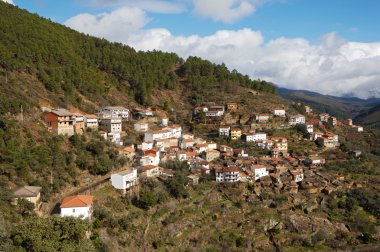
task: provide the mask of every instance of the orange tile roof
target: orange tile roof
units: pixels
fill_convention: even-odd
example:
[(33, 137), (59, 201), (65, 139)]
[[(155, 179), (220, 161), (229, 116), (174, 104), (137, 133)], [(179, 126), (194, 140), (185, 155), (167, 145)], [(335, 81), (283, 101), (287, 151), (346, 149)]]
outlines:
[(93, 199), (95, 197), (88, 195), (76, 195), (74, 196), (69, 196), (64, 198), (61, 204), (61, 208), (80, 207), (86, 207), (92, 205)]

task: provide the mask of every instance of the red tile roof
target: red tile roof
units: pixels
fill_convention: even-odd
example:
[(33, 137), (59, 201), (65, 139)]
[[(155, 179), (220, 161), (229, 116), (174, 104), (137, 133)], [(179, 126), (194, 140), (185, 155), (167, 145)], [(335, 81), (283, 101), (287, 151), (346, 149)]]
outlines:
[(74, 196), (69, 196), (64, 198), (61, 204), (61, 208), (80, 207), (86, 207), (92, 205), (93, 199), (95, 197), (88, 195), (76, 195)]

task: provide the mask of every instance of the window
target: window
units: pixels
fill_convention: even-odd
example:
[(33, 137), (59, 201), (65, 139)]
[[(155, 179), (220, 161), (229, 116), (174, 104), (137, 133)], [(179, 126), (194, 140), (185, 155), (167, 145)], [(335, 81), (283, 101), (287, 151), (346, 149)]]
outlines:
[(72, 209), (72, 212), (75, 213), (75, 209)]

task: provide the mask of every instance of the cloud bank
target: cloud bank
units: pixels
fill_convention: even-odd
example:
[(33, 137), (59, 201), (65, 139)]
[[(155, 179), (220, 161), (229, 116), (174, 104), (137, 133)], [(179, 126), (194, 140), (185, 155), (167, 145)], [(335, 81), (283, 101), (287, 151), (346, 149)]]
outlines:
[(11, 0), (1, 0), (7, 3), (9, 3), (13, 5), (14, 5), (13, 1)]
[[(348, 41), (333, 32), (323, 35), (318, 42), (314, 44), (304, 38), (288, 38), (282, 37), (266, 42), (262, 34), (249, 28), (237, 30), (220, 30), (209, 36), (176, 36), (166, 29), (143, 29), (150, 20), (145, 11), (136, 7), (123, 7), (111, 12), (97, 15), (83, 14), (74, 17), (66, 21), (65, 25), (79, 31), (99, 37), (103, 37), (111, 41), (124, 43), (140, 50), (159, 50), (176, 53), (185, 58), (191, 55), (201, 57), (217, 63), (224, 62), (230, 69), (236, 69), (244, 74), (248, 74), (252, 78), (259, 78), (271, 81), (282, 87), (294, 89), (304, 89), (337, 96), (348, 95), (356, 96), (361, 98), (380, 97), (380, 69), (377, 65), (380, 61), (380, 43), (361, 43)], [(244, 1), (222, 1), (232, 12), (225, 21), (232, 20), (238, 15), (233, 13), (245, 13), (249, 8), (242, 6)]]

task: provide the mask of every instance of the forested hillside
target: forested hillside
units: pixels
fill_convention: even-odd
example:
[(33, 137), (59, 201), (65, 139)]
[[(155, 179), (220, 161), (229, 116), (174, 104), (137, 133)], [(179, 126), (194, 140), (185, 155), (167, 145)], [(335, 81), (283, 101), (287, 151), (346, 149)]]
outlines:
[[(273, 93), (275, 88), (264, 81), (253, 81), (237, 72), (228, 70), (225, 65), (215, 65), (208, 61), (197, 58), (191, 57), (185, 61), (175, 54), (155, 51), (149, 52), (137, 52), (133, 48), (117, 43), (111, 43), (105, 40), (81, 34), (63, 26), (29, 13), (9, 4), (0, 3), (0, 72), (2, 85), (1, 92), (1, 112), (16, 111), (22, 102), (26, 109), (36, 105), (37, 98), (46, 99), (50, 102), (57, 105), (65, 105), (70, 104), (86, 110), (90, 110), (88, 101), (95, 102), (96, 105), (113, 104), (118, 100), (132, 100), (142, 104), (149, 104), (155, 89), (169, 89), (174, 90), (181, 85), (189, 85), (200, 92), (207, 87), (215, 87), (227, 82), (246, 87)], [(35, 88), (40, 90), (37, 94), (33, 95), (25, 91), (25, 88), (31, 89)]]

